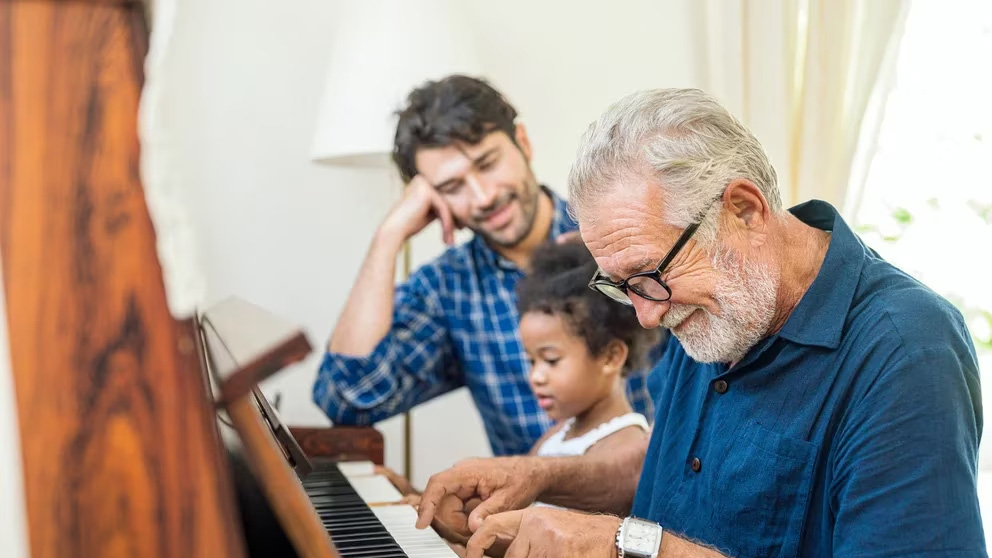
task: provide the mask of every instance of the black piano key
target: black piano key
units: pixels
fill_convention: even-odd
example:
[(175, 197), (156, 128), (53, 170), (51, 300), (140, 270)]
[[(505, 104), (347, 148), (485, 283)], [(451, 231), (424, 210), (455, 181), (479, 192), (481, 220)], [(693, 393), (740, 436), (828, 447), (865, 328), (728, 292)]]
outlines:
[(303, 480), (302, 484), (325, 528), (343, 558), (407, 558), (407, 555), (353, 488), (350, 483), (333, 463), (322, 463)]
[(365, 551), (393, 552), (397, 551), (404, 552), (391, 538), (371, 538), (371, 539), (355, 541), (342, 541), (341, 543), (335, 542), (335, 545), (341, 553), (355, 553)]
[[(375, 526), (364, 526), (362, 527), (341, 529), (341, 531), (335, 533), (335, 537), (343, 540), (346, 538), (354, 538), (357, 536), (372, 536), (389, 535), (388, 530), (382, 529), (381, 530)], [(340, 527), (325, 524), (325, 528), (333, 532), (337, 531)]]
[(340, 556), (343, 558), (386, 558), (399, 557), (406, 558), (406, 554), (401, 551), (394, 550), (372, 549), (357, 549), (345, 552), (339, 551)]
[(335, 543), (341, 548), (366, 547), (377, 545), (383, 545), (396, 544), (388, 532), (382, 532), (380, 533), (369, 533), (363, 534), (359, 533), (348, 536), (347, 535), (339, 536)]

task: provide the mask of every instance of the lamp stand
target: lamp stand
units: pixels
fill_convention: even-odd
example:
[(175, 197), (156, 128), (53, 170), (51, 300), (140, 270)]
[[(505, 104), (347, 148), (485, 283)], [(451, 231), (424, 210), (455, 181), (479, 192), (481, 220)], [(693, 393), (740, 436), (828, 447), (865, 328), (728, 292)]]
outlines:
[[(411, 479), (412, 469), (412, 412), (407, 410), (404, 414), (404, 475), (407, 479)], [(403, 257), (403, 277), (404, 281), (409, 279), (411, 271), (411, 249), (410, 240), (404, 242), (402, 251)]]
[[(403, 474), (408, 480), (411, 479), (412, 469), (412, 411), (406, 411), (403, 415), (404, 419), (403, 424)], [(412, 254), (411, 243), (408, 238), (402, 245), (402, 279), (404, 282), (408, 280), (411, 274), (412, 266)], [(398, 175), (395, 169), (389, 166), (389, 181), (394, 184), (399, 194), (401, 200), (405, 191), (405, 185)]]

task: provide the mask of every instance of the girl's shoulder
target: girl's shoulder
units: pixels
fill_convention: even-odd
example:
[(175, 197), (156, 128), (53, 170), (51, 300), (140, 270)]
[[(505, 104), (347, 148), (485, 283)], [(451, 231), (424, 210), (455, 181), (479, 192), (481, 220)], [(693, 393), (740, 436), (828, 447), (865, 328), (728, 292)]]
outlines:
[(544, 433), (532, 447), (528, 455), (539, 455), (540, 450), (550, 439), (554, 438), (556, 439), (563, 438), (574, 421), (574, 417), (567, 420), (556, 423)]
[(585, 435), (589, 437), (586, 453), (601, 449), (607, 449), (617, 443), (626, 443), (631, 440), (647, 438), (651, 429), (646, 419), (641, 413), (632, 412), (614, 418), (602, 424)]

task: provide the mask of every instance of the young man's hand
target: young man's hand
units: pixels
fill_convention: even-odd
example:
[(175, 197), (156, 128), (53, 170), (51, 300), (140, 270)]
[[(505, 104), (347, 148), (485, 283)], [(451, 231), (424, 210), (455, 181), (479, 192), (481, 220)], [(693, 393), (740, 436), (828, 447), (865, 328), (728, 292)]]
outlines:
[(421, 176), (417, 174), (405, 188), (403, 198), (394, 205), (380, 227), (379, 233), (388, 237), (395, 242), (401, 243), (415, 235), (436, 219), (441, 220), (443, 241), (450, 246), (454, 243), (455, 222), (448, 207), (441, 196), (429, 182)]

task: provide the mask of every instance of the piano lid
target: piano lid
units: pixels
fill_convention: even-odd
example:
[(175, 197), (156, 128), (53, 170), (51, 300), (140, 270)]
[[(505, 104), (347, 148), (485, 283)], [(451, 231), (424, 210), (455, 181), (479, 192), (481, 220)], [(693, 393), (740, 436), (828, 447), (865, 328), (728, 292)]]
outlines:
[(255, 305), (238, 298), (229, 298), (202, 313), (201, 320), (205, 343), (208, 347), (209, 367), (219, 389), (218, 404), (223, 406), (251, 392), (257, 384), (289, 364), (303, 359), (312, 350), (312, 346), (300, 328)]

